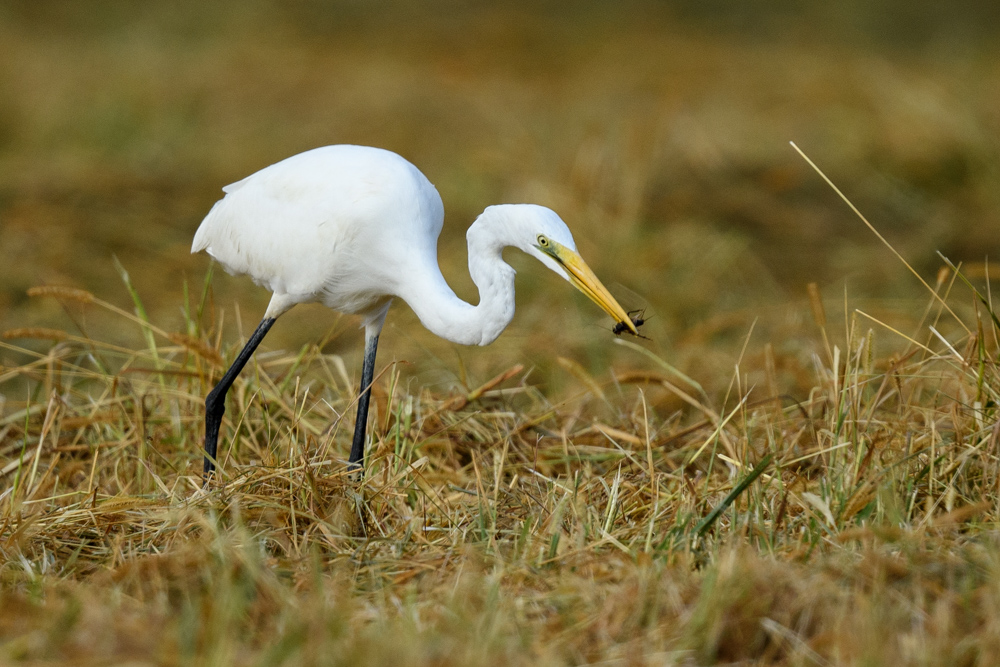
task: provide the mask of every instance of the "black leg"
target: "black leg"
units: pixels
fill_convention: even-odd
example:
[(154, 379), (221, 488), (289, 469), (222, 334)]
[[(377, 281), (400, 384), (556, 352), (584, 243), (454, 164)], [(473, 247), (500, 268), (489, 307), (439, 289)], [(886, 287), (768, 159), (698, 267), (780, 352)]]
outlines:
[(371, 385), (373, 381), (376, 355), (379, 337), (378, 332), (373, 335), (366, 337), (366, 341), (359, 398), (357, 415), (353, 440), (349, 461), (349, 470), (363, 473), (365, 454), (365, 438), (371, 390)]
[(204, 481), (206, 485), (215, 469), (218, 437), (221, 423), (225, 410), (225, 401), (226, 395), (234, 381), (267, 333), (276, 319), (265, 317), (258, 326), (232, 365), (206, 398), (205, 435)]

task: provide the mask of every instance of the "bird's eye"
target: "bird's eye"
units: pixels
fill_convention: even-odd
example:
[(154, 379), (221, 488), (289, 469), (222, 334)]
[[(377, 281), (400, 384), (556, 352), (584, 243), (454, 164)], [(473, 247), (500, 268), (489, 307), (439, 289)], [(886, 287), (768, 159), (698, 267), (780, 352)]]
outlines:
[(546, 236), (539, 234), (541, 235), (538, 235), (537, 239), (539, 246), (544, 247), (548, 247), (549, 245), (549, 241)]

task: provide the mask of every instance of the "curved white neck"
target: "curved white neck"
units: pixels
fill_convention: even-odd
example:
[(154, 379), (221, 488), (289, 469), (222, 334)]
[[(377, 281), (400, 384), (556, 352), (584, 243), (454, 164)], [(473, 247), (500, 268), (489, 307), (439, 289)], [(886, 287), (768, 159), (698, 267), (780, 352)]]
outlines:
[(468, 345), (486, 345), (494, 341), (512, 320), (515, 311), (514, 288), (515, 270), (502, 260), (502, 248), (511, 245), (503, 217), (488, 209), (470, 227), (467, 234), (470, 274), (479, 291), (480, 303), (474, 306), (459, 299), (443, 277), (437, 264), (436, 253), (430, 258), (430, 265), (425, 266), (401, 287), (398, 295), (406, 301), (427, 329), (439, 336), (456, 343)]

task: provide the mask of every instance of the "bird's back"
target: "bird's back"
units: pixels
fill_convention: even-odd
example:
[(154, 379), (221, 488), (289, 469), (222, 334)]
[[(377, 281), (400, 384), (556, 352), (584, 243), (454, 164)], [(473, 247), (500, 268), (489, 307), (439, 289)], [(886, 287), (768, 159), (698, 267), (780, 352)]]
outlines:
[(436, 264), (436, 246), (443, 220), (443, 205), (435, 188), (415, 166), (393, 152), (369, 147), (339, 145), (315, 149), (287, 158), (225, 188), (226, 196), (216, 203), (195, 234), (191, 252), (206, 250), (231, 273), (247, 274), (276, 294), (288, 296), (292, 302), (321, 301), (342, 312), (365, 312), (386, 295), (395, 294), (401, 265), (431, 261)]

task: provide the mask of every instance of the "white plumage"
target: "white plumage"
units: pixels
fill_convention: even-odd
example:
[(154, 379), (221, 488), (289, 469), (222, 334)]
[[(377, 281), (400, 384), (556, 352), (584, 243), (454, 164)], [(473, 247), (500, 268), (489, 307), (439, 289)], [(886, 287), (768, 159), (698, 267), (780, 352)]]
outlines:
[(417, 168), (397, 154), (377, 148), (343, 145), (319, 148), (285, 159), (225, 188), (225, 195), (211, 210), (195, 233), (191, 252), (205, 250), (231, 273), (246, 274), (273, 294), (260, 327), (227, 374), (206, 400), (206, 474), (210, 473), (226, 391), (275, 319), (297, 303), (319, 301), (337, 311), (362, 315), (366, 331), (366, 355), (351, 464), (360, 463), (359, 436), (363, 447), (368, 394), (378, 337), (392, 297), (404, 299), (430, 331), (456, 343), (485, 345), (495, 340), (514, 316), (514, 270), (502, 260), (502, 248), (512, 245), (532, 255), (583, 291), (609, 314), (635, 333), (632, 321), (577, 254), (572, 234), (560, 218), (548, 208), (528, 204), (489, 206), (468, 230), (469, 269), (481, 297), (476, 307), (459, 299), (444, 280), (437, 263), (437, 240), (443, 224), (444, 208), (437, 190)]

